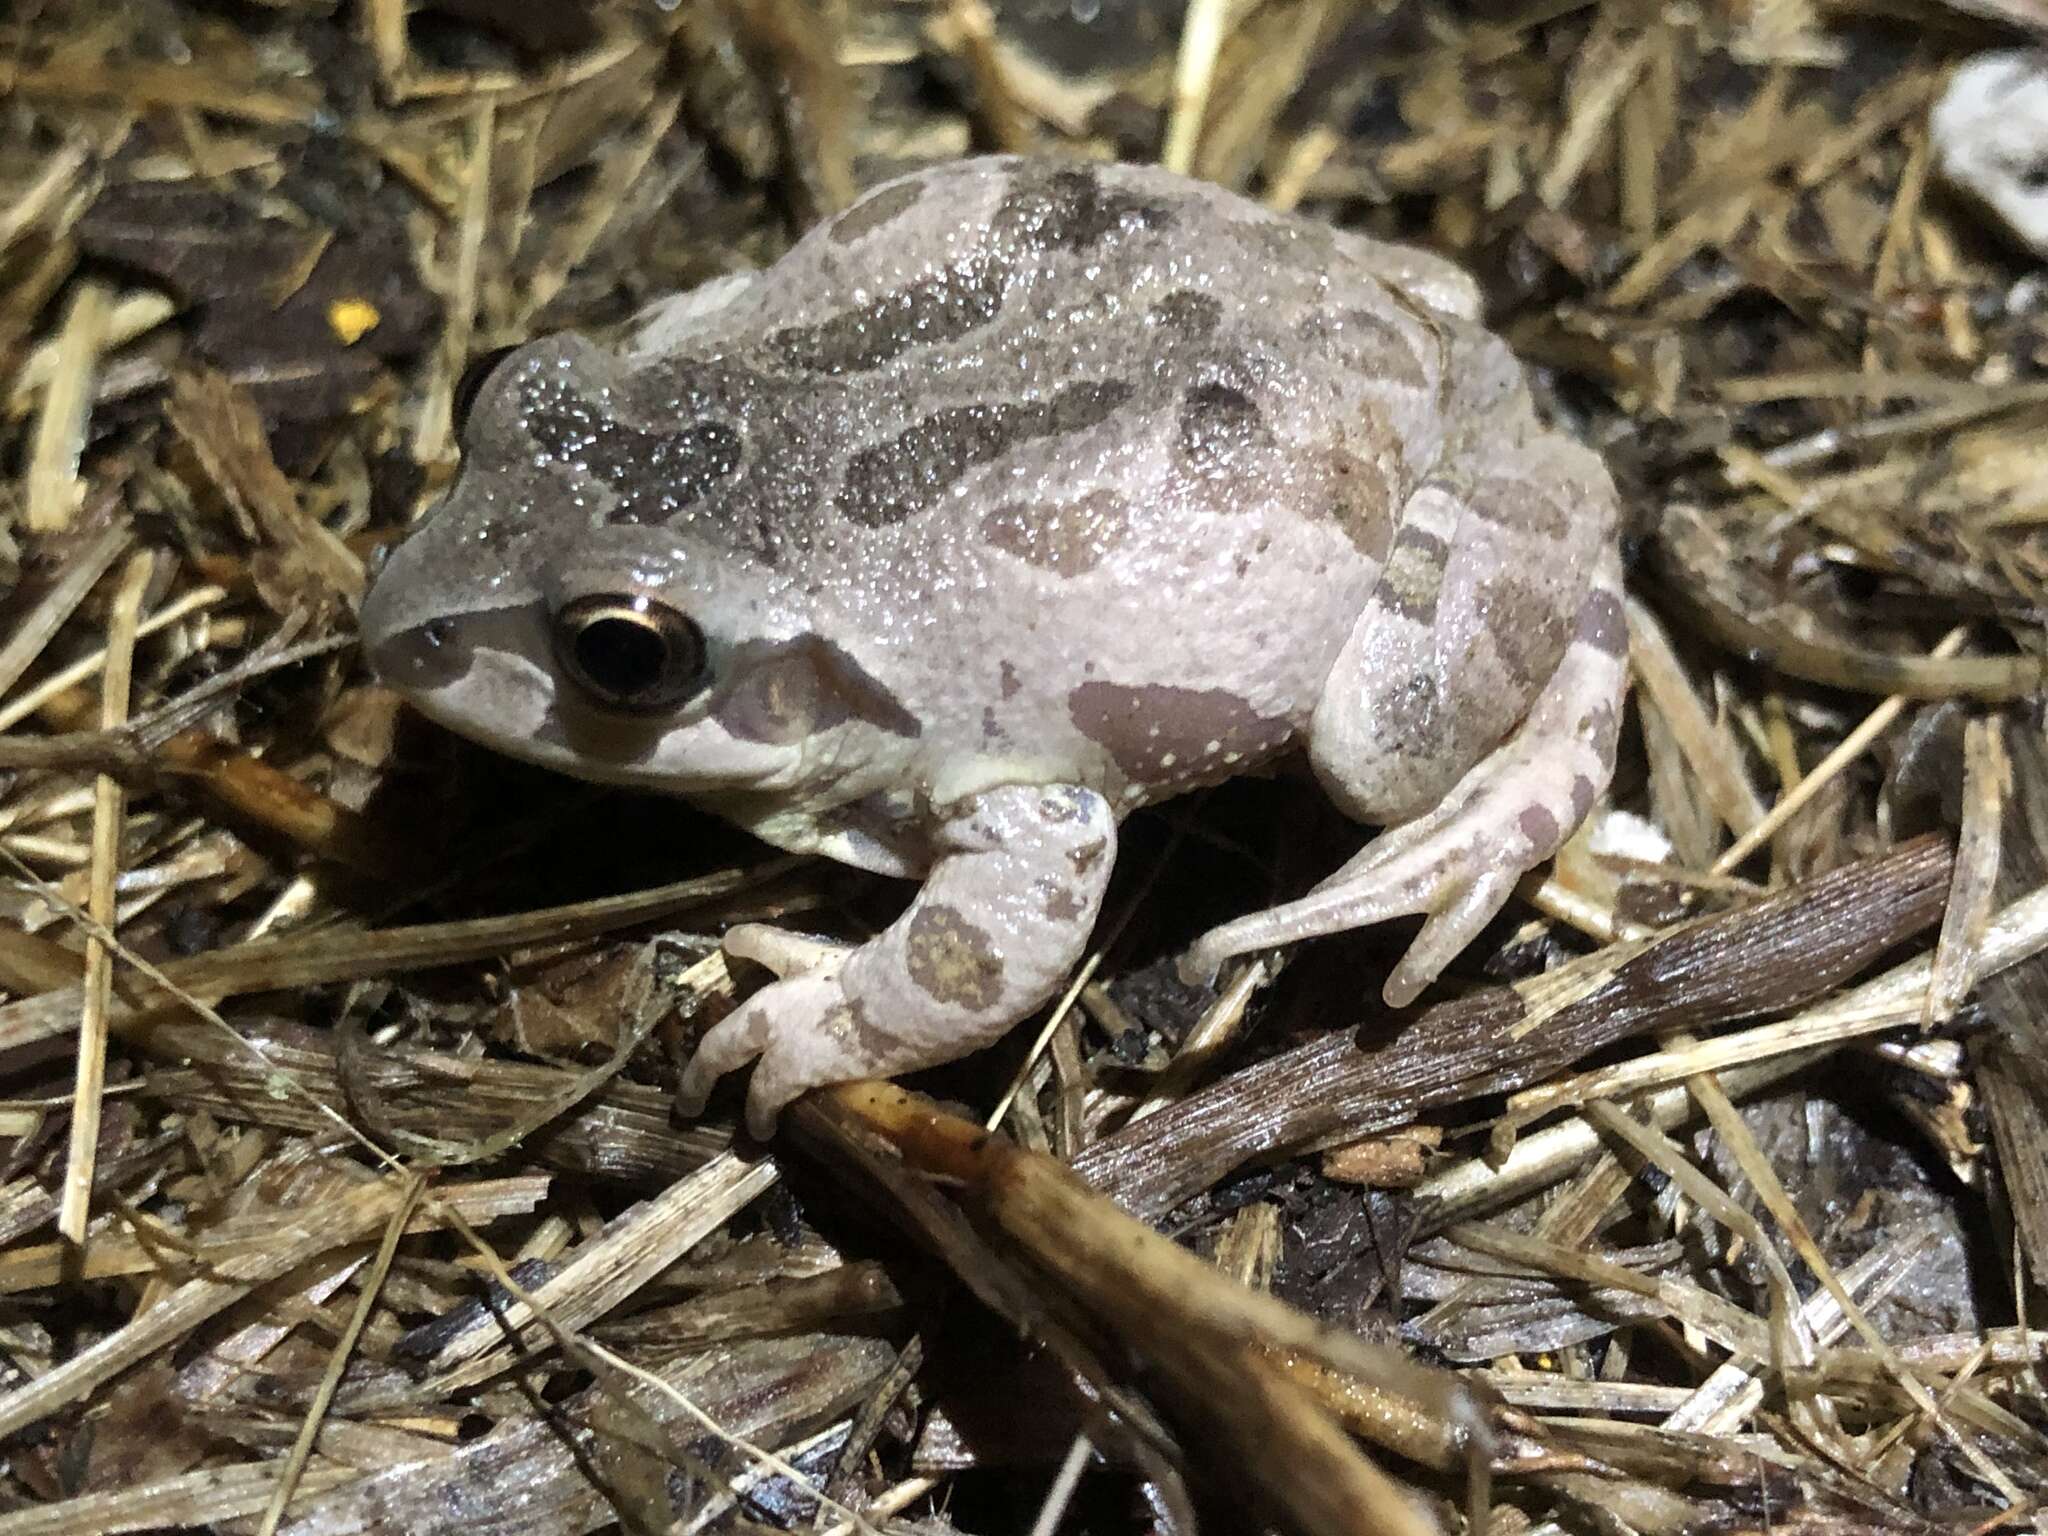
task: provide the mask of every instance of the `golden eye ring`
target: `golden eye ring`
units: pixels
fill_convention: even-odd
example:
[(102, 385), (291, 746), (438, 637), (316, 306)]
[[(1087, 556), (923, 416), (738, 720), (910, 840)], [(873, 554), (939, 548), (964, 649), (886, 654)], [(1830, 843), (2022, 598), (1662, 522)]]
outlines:
[(596, 705), (619, 712), (646, 713), (671, 707), (693, 694), (704, 680), (708, 661), (703, 633), (685, 614), (659, 601), (642, 595), (600, 595), (577, 599), (563, 606), (553, 617), (552, 632), (556, 659), (569, 680)]

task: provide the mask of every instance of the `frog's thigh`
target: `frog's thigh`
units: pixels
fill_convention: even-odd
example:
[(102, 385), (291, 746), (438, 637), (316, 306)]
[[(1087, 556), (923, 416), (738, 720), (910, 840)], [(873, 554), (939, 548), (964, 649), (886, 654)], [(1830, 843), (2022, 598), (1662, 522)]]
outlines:
[(1224, 925), (1200, 939), (1181, 967), (1190, 979), (1207, 978), (1230, 956), (1405, 915), (1427, 915), (1422, 931), (1386, 984), (1384, 996), (1395, 1007), (1412, 1000), (1501, 908), (1521, 873), (1551, 857), (1583, 819), (1611, 776), (1625, 682), (1626, 634), (1618, 553), (1603, 553), (1562, 662), (1528, 715), (1499, 749), (1476, 764), (1428, 814), (1384, 834), (1307, 897)]
[(678, 1087), (678, 1108), (686, 1115), (699, 1111), (715, 1080), (757, 1058), (748, 1098), (748, 1123), (758, 1136), (769, 1133), (782, 1106), (814, 1086), (923, 1069), (969, 1054), (998, 1038), (1054, 991), (1080, 956), (1098, 912), (1114, 856), (1115, 823), (1107, 802), (1093, 791), (1065, 786), (1009, 786), (978, 795), (942, 832), (943, 852), (903, 917), (839, 963), (778, 981), (755, 994), (704, 1036)]
[(1496, 458), (1463, 457), (1438, 467), (1408, 501), (1382, 577), (1327, 678), (1311, 722), (1307, 746), (1312, 764), (1333, 799), (1359, 820), (1382, 824), (1406, 820), (1437, 804), (1475, 763), (1497, 747), (1529, 710), (1561, 662), (1597, 551), (1608, 535), (1611, 492), (1568, 471), (1588, 467), (1583, 450), (1557, 440), (1537, 440)]

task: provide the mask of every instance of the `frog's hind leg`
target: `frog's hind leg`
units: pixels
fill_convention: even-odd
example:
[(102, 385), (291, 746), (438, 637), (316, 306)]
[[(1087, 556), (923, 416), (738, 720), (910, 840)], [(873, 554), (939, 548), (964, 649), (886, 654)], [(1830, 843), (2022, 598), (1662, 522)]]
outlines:
[(1406, 915), (1425, 915), (1429, 922), (1385, 987), (1389, 1003), (1410, 1001), (1501, 907), (1519, 874), (1553, 855), (1611, 776), (1625, 653), (1614, 486), (1595, 453), (1537, 421), (1518, 360), (1499, 339), (1452, 316), (1439, 316), (1445, 359), (1440, 415), (1448, 427), (1438, 452), (1405, 504), (1380, 579), (1326, 680), (1307, 734), (1310, 760), (1328, 793), (1356, 819), (1392, 828), (1306, 898), (1220, 927), (1199, 942), (1182, 967), (1191, 975), (1211, 974), (1230, 955)]
[(1201, 938), (1181, 964), (1188, 979), (1211, 978), (1224, 960), (1239, 954), (1412, 914), (1427, 917), (1423, 929), (1385, 984), (1384, 997), (1392, 1007), (1408, 1004), (1473, 939), (1505, 902), (1522, 873), (1552, 857), (1585, 816), (1612, 773), (1625, 680), (1626, 636), (1618, 554), (1604, 551), (1562, 659), (1525, 718), (1499, 747), (1468, 770), (1432, 810), (1387, 831), (1304, 898), (1223, 925)]

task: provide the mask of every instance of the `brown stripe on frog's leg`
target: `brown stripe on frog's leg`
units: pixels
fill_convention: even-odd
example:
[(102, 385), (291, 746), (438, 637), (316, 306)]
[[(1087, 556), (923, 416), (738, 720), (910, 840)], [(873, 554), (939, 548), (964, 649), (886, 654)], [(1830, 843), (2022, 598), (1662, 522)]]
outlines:
[(1206, 979), (1234, 955), (1409, 915), (1427, 916), (1422, 931), (1386, 983), (1383, 995), (1392, 1007), (1409, 1003), (1498, 912), (1522, 874), (1553, 856), (1581, 822), (1611, 778), (1626, 678), (1626, 630), (1620, 601), (1621, 575), (1618, 552), (1611, 547), (1602, 554), (1565, 655), (1528, 716), (1502, 746), (1475, 766), (1432, 811), (1385, 833), (1305, 898), (1222, 925), (1201, 939), (1181, 964), (1189, 980)]
[(747, 1124), (760, 1137), (770, 1133), (781, 1107), (809, 1088), (917, 1070), (968, 1055), (992, 1042), (1055, 992), (1083, 951), (1113, 865), (1116, 823), (1102, 796), (1082, 788), (1010, 786), (986, 792), (963, 805), (941, 833), (941, 851), (911, 907), (884, 932), (858, 947), (833, 973), (799, 975), (763, 988), (705, 1035), (678, 1086), (678, 1108), (697, 1114), (717, 1079), (758, 1057), (748, 1094)]
[(1311, 757), (1333, 797), (1363, 821), (1402, 821), (1425, 811), (1516, 727), (1558, 667), (1599, 551), (1613, 544), (1616, 513), (1613, 488), (1597, 457), (1573, 440), (1539, 428), (1514, 355), (1493, 337), (1446, 319), (1439, 330), (1447, 338), (1446, 415), (1457, 425), (1410, 497), (1378, 588), (1331, 674), (1311, 728)]
[(1360, 820), (1385, 822), (1436, 799), (1465, 765), (1447, 761), (1455, 688), (1439, 658), (1436, 628), (1438, 600), (1463, 511), (1459, 503), (1431, 489), (1408, 498), (1377, 586), (1351, 631), (1317, 703), (1308, 735), (1309, 754), (1320, 779), (1337, 803)]

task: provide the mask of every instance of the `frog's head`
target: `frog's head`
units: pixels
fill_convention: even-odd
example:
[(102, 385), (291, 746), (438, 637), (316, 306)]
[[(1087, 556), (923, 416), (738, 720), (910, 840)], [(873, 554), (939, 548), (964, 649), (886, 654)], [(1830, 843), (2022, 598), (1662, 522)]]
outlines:
[(655, 402), (613, 356), (573, 336), (530, 343), (496, 366), (479, 393), (465, 430), (466, 467), (450, 494), (391, 556), (361, 609), (362, 642), (377, 674), (432, 719), (494, 748), (578, 776), (690, 793), (782, 789), (817, 764), (819, 739), (843, 722), (916, 734), (846, 655), (806, 630), (773, 550), (713, 512), (714, 490), (742, 469), (742, 433), (701, 400)]

